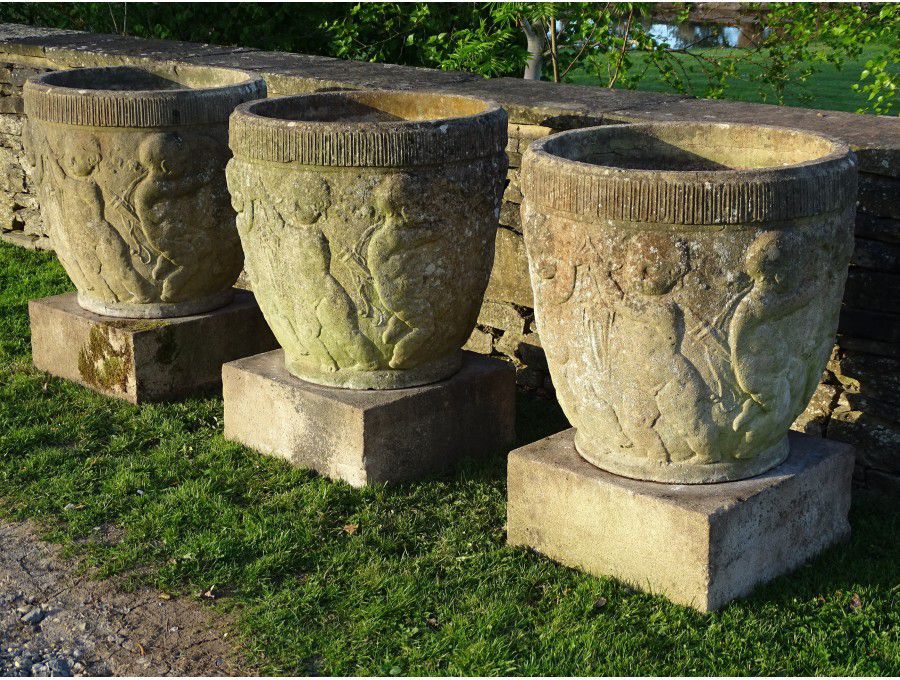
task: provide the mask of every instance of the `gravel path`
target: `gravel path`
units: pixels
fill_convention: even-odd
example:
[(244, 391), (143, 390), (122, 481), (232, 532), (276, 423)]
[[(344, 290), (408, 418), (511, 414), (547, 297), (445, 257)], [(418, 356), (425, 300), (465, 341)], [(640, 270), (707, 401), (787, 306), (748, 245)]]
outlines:
[(92, 580), (86, 574), (75, 574), (72, 561), (61, 557), (59, 549), (40, 540), (29, 523), (8, 523), (0, 521), (0, 676), (47, 677), (114, 675), (119, 676), (175, 675), (179, 676), (250, 675), (254, 671), (242, 663), (230, 638), (228, 619), (189, 598), (164, 599), (159, 592), (148, 589), (126, 592), (117, 588), (114, 582)]

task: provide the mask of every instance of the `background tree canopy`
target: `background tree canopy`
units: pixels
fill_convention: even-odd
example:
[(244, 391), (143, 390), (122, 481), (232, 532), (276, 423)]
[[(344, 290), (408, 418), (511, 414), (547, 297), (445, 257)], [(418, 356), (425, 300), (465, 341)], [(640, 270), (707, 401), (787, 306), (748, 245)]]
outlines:
[(243, 46), (472, 72), (485, 76), (522, 76), (611, 87), (667, 90), (714, 98), (723, 97), (796, 104), (807, 104), (828, 79), (848, 95), (835, 101), (834, 107), (878, 113), (895, 113), (900, 43), (900, 4), (749, 3), (741, 8), (740, 39), (737, 46), (710, 43), (709, 36), (675, 40), (659, 31), (660, 21), (681, 28), (702, 3), (655, 4), (651, 3), (402, 3), (374, 2), (281, 4), (243, 3), (8, 3), (0, 6), (0, 20), (90, 31)]

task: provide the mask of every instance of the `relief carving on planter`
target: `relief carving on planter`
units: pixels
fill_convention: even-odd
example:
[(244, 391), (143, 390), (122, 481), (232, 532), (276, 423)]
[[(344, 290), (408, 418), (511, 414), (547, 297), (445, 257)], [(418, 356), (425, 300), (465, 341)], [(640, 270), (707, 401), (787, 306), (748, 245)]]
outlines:
[[(600, 467), (625, 476), (676, 483), (714, 482), (753, 476), (781, 462), (787, 454), (786, 432), (815, 390), (832, 348), (850, 253), (855, 205), (855, 159), (841, 144), (795, 131), (746, 126), (684, 124), (596, 128), (557, 135), (534, 145), (526, 158), (527, 178), (523, 219), (539, 329), (561, 405), (577, 431), (575, 444), (583, 457)], [(789, 144), (794, 157), (777, 158), (780, 146)]]
[[(500, 109), (472, 99), (395, 93), (350, 93), (293, 97), (240, 107), (232, 119), (231, 142), (236, 158), (228, 165), (228, 180), (246, 256), (246, 267), (262, 310), (285, 351), (287, 370), (311, 382), (347, 387), (388, 388), (427, 383), (447, 377), (459, 368), (459, 350), (473, 329), (490, 272), (505, 163), (505, 115)], [(434, 110), (406, 121), (406, 108), (415, 100)]]
[(230, 155), (227, 145), (227, 118), (234, 105), (264, 94), (264, 84), (239, 71), (207, 69), (181, 74), (182, 83), (136, 67), (112, 67), (53, 72), (25, 84), (25, 102), (29, 119), (25, 143), (35, 172), (42, 212), (59, 259), (79, 291), (79, 303), (88, 310), (111, 316), (158, 317), (199, 313), (228, 303), (243, 259), (223, 172)]

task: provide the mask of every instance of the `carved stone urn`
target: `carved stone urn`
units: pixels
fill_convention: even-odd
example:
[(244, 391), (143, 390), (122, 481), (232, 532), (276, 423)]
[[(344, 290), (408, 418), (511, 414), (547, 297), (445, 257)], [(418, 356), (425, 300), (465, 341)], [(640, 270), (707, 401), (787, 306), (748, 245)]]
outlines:
[(524, 233), (539, 330), (560, 404), (576, 430), (576, 447), (581, 456), (598, 467), (622, 476), (668, 483), (712, 483), (755, 476), (779, 464), (788, 456), (787, 430), (812, 397), (832, 348), (853, 240), (856, 188), (856, 157), (840, 142), (798, 130), (750, 125), (669, 123), (594, 127), (553, 135), (532, 144), (523, 159)]
[(57, 255), (78, 290), (78, 302), (83, 308), (101, 315), (138, 318), (186, 316), (214, 309), (231, 302), (233, 285), (241, 271), (243, 257), (223, 173), (230, 154), (227, 142), (227, 119), (236, 105), (265, 95), (265, 82), (247, 73), (230, 69), (183, 66), (172, 72), (146, 67), (120, 66), (51, 72), (25, 83), (24, 100), (28, 123), (26, 147), (35, 171), (42, 214)]
[(497, 104), (463, 96), (387, 91), (348, 91), (285, 97), (241, 105), (231, 117), (230, 144), (234, 154), (227, 175), (250, 280), (264, 315), (285, 352), (286, 369), (299, 378), (322, 385), (366, 389), (400, 388), (436, 382), (455, 373), (461, 365), (461, 348), (474, 327), (493, 262), (494, 241), (507, 162), (505, 155), (507, 116)]

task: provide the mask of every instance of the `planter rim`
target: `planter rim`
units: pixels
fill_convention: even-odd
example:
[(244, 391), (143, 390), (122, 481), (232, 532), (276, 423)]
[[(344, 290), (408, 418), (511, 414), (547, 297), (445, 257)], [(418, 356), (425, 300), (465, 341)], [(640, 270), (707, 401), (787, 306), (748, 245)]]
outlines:
[[(130, 128), (151, 128), (226, 122), (233, 109), (240, 103), (266, 96), (266, 85), (262, 78), (241, 69), (194, 65), (180, 65), (172, 69), (141, 65), (125, 65), (71, 69), (50, 72), (26, 80), (23, 90), (25, 112), (28, 117), (47, 122), (91, 127)], [(201, 75), (221, 83), (197, 88), (187, 86), (168, 89), (107, 89), (79, 86), (78, 79), (98, 75), (110, 78), (137, 72), (178, 80), (179, 77)]]
[[(437, 92), (413, 92), (397, 90), (346, 90), (287, 96), (250, 102), (238, 106), (231, 115), (229, 141), (234, 156), (243, 159), (314, 166), (359, 167), (396, 167), (426, 165), (488, 157), (503, 153), (507, 142), (507, 114), (496, 102), (475, 97)], [(364, 105), (385, 99), (421, 103), (431, 100), (481, 108), (474, 113), (455, 115), (449, 105), (448, 115), (433, 118), (383, 121), (335, 120), (298, 120), (277, 115), (279, 109), (293, 106), (297, 112), (309, 107), (354, 102)]]
[[(523, 187), (526, 199), (539, 206), (590, 218), (675, 225), (710, 225), (755, 223), (765, 221), (795, 219), (842, 209), (856, 201), (856, 157), (846, 144), (836, 138), (788, 127), (735, 123), (713, 123), (685, 121), (606, 125), (561, 132), (535, 141), (527, 148), (522, 161)], [(776, 131), (830, 144), (831, 151), (818, 157), (792, 164), (744, 169), (679, 170), (630, 168), (596, 164), (567, 158), (547, 150), (555, 141), (568, 136), (608, 135), (623, 130), (651, 132), (685, 127), (700, 131), (738, 129), (757, 132)]]

